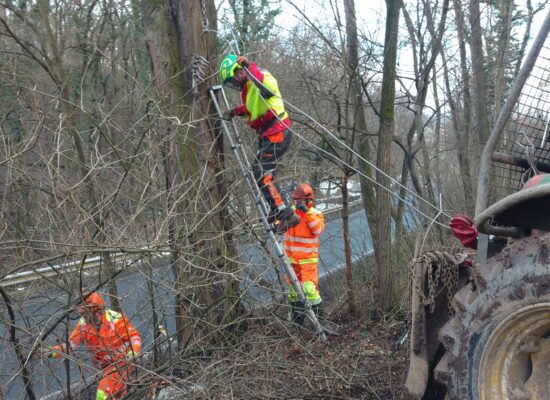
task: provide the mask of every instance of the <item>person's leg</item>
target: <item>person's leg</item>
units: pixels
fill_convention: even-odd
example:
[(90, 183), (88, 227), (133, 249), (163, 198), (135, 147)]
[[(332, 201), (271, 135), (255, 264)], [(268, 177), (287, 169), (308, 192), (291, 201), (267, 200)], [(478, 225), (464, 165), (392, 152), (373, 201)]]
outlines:
[(314, 305), (313, 304), (312, 309), (318, 320), (322, 323), (324, 318), (324, 316), (323, 303), (318, 303), (320, 304)]
[(109, 399), (109, 395), (107, 391), (104, 389), (106, 389), (105, 385), (107, 384), (103, 383), (104, 379), (104, 378), (100, 380), (98, 388), (96, 394), (96, 400), (107, 400)]
[[(317, 264), (306, 264), (304, 265), (299, 265), (300, 275), (300, 283), (307, 302), (311, 307), (313, 311), (318, 318), (322, 318), (322, 309), (321, 307), (322, 301), (318, 287), (318, 283)], [(305, 311), (306, 305), (302, 302), (297, 302), (297, 310), (293, 319), (294, 322), (301, 326), (305, 319)]]
[(114, 367), (111, 366), (103, 370), (103, 377), (99, 382), (96, 394), (96, 400), (111, 400), (114, 398), (113, 394), (117, 392), (119, 388), (118, 375)]
[(109, 366), (103, 370), (103, 377), (99, 382), (98, 389), (96, 393), (96, 400), (113, 400), (122, 398), (125, 393), (125, 385), (134, 368), (132, 365), (125, 365), (122, 363), (118, 363)]
[(322, 301), (318, 287), (318, 272), (317, 263), (313, 263), (311, 264), (305, 264), (300, 266), (301, 270), (302, 286), (306, 299), (311, 306), (315, 306), (320, 305)]
[[(287, 285), (288, 297), (289, 303), (293, 303), (299, 301), (298, 295), (297, 294), (291, 282), (291, 280), (288, 274), (286, 276)], [(291, 264), (292, 267), (297, 278), (298, 282), (301, 282), (300, 273), (300, 269), (298, 265), (296, 264)]]
[[(300, 300), (292, 284), (289, 275), (286, 276), (288, 288), (288, 298), (291, 312), (289, 320), (299, 326), (303, 324), (305, 317), (304, 311), (305, 307), (304, 302)], [(302, 284), (301, 275), (301, 270), (299, 264), (291, 264), (296, 276), (299, 283)]]
[[(317, 263), (300, 265), (298, 264), (291, 264), (295, 272), (307, 302), (311, 305), (313, 311), (318, 319), (323, 317), (322, 301), (318, 287), (318, 272)], [(287, 275), (288, 293), (289, 304), (291, 308), (291, 315), (290, 320), (301, 327), (305, 319), (305, 306), (304, 302), (300, 301), (297, 294), (292, 285), (289, 277)]]
[(292, 133), (286, 130), (283, 141), (274, 143), (266, 139), (261, 139), (259, 143), (259, 148), (254, 161), (253, 173), (262, 192), (271, 209), (271, 219), (286, 219), (293, 215), (292, 211), (285, 201), (281, 193), (280, 188), (274, 178), (279, 160), (289, 149), (292, 138)]

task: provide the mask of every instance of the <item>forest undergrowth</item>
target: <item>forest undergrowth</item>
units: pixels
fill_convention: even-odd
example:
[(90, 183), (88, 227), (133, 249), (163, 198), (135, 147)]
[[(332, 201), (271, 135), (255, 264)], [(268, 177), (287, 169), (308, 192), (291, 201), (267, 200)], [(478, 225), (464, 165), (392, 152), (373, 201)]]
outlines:
[(329, 335), (327, 343), (322, 342), (314, 333), (307, 322), (302, 329), (285, 320), (286, 307), (281, 307), (271, 314), (249, 319), (246, 331), (232, 338), (230, 344), (218, 348), (206, 349), (198, 356), (187, 358), (177, 365), (178, 370), (170, 388), (164, 389), (156, 398), (193, 399), (396, 399), (400, 398), (406, 367), (406, 349), (396, 350), (395, 343), (403, 331), (403, 323), (397, 315), (383, 314), (372, 310), (372, 305), (367, 298), (360, 298), (358, 312), (352, 316), (343, 303), (334, 303), (327, 308), (325, 325), (335, 331), (336, 335)]

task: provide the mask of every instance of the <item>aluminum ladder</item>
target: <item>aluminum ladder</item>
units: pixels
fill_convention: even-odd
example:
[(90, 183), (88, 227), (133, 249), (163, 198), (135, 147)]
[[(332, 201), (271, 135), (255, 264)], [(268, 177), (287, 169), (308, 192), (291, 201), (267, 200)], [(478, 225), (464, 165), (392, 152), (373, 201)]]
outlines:
[(324, 330), (317, 317), (313, 311), (303, 292), (296, 275), (288, 259), (284, 250), (278, 240), (271, 225), (267, 220), (269, 212), (268, 206), (265, 201), (256, 180), (253, 175), (251, 167), (243, 147), (241, 139), (235, 123), (231, 122), (232, 130), (229, 129), (227, 121), (223, 119), (223, 113), (220, 107), (216, 94), (220, 93), (226, 110), (230, 108), (224, 89), (222, 85), (216, 85), (209, 88), (209, 94), (213, 103), (221, 123), (222, 128), (225, 134), (234, 157), (238, 164), (249, 190), (251, 198), (260, 216), (260, 219), (266, 233), (274, 244), (277, 260), (290, 278), (291, 283), (298, 296), (299, 300), (305, 304), (305, 313), (313, 324), (317, 333), (321, 339), (326, 342), (327, 338)]

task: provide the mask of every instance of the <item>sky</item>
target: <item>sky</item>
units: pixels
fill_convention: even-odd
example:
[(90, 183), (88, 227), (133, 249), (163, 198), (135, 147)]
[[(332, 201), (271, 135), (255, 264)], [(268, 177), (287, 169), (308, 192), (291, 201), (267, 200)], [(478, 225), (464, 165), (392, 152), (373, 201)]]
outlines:
[[(281, 5), (283, 12), (278, 18), (277, 24), (285, 29), (301, 22), (301, 17), (295, 6), (304, 12), (304, 14), (322, 24), (326, 18), (330, 24), (334, 26), (334, 14), (330, 4), (335, 1), (317, 0), (281, 0)], [(358, 29), (364, 33), (372, 40), (383, 43), (386, 14), (385, 0), (355, 0), (355, 5)], [(550, 6), (550, 0), (533, 0), (533, 6), (536, 7), (540, 4), (546, 2), (546, 9), (536, 14), (532, 27), (531, 33), (533, 37), (536, 35)], [(340, 16), (343, 24), (345, 23), (344, 9), (342, 0), (338, 0)], [(406, 35), (402, 13), (400, 19), (400, 37)], [(525, 9), (526, 0), (514, 0), (516, 6)], [(482, 12), (485, 6), (482, 2), (481, 6)], [(449, 17), (453, 17), (450, 13)]]
[[(335, 27), (335, 13), (342, 23), (342, 31), (344, 30), (345, 20), (343, 0), (279, 0), (282, 12), (276, 19), (274, 32), (282, 36), (295, 26), (304, 23), (303, 18), (299, 10), (319, 27), (328, 26)], [(386, 13), (385, 0), (355, 0), (355, 5), (357, 20), (357, 25), (360, 36), (382, 45), (384, 41), (384, 36)], [(408, 77), (412, 78), (414, 74), (412, 48), (404, 47), (399, 50), (398, 57), (398, 75), (402, 77), (412, 85), (412, 80), (405, 79)], [(543, 11), (537, 14), (532, 28), (532, 36), (536, 35), (547, 12)], [(402, 14), (400, 20), (400, 40), (405, 40), (408, 35)], [(517, 6), (525, 9), (526, 0), (514, 0)], [(227, 9), (227, 0), (216, 0), (217, 5)], [(550, 0), (533, 0), (534, 7), (543, 2), (549, 3)], [(333, 10), (334, 3), (338, 3), (338, 10)], [(453, 46), (453, 40), (447, 42), (447, 46)], [(458, 57), (458, 43), (455, 44), (456, 49), (455, 53)], [(482, 3), (481, 7), (482, 11), (487, 6)], [(522, 32), (518, 31), (516, 36), (521, 36)], [(450, 13), (448, 18), (453, 18)], [(277, 1), (273, 1), (274, 6)]]
[[(322, 28), (324, 24), (330, 27), (335, 27), (335, 14), (337, 14), (341, 24), (345, 24), (343, 0), (281, 0), (280, 5), (283, 12), (277, 17), (275, 31), (282, 35), (296, 25), (305, 23), (299, 10), (318, 26)], [(386, 13), (385, 0), (355, 0), (355, 5), (357, 20), (357, 25), (360, 35), (382, 45), (384, 41), (384, 36)], [(405, 47), (399, 50), (398, 59), (398, 75), (406, 78), (402, 82), (412, 86), (407, 88), (414, 91), (412, 79), (407, 81), (406, 77), (414, 77), (412, 48)], [(536, 15), (531, 32), (532, 37), (536, 36), (549, 7), (550, 0), (532, 0), (534, 8), (545, 1), (548, 7)], [(400, 20), (400, 37), (403, 41), (408, 35), (401, 13)], [(514, 0), (517, 7), (525, 8), (526, 0)], [(454, 46), (458, 49), (458, 43), (454, 44), (452, 38), (446, 46)], [(520, 39), (522, 32), (517, 30), (516, 38)], [(222, 5), (228, 0), (217, 0), (218, 4)], [(335, 1), (338, 5), (338, 11), (332, 8)], [(487, 7), (483, 2), (481, 6), (482, 11)], [(453, 18), (453, 14), (449, 14), (448, 18)], [(458, 56), (458, 51), (453, 52)], [(526, 54), (530, 47), (528, 46)]]

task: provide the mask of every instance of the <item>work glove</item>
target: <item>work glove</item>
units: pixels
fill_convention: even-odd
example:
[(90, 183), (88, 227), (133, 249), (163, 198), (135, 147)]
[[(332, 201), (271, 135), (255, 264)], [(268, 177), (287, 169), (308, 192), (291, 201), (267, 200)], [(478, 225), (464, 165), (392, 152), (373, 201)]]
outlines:
[(130, 349), (123, 354), (122, 360), (125, 366), (129, 366), (129, 365), (134, 363), (135, 362), (135, 358), (137, 355), (137, 353)]
[(41, 353), (50, 359), (59, 358), (61, 357), (61, 350), (56, 348), (52, 346), (46, 346), (41, 349)]
[(124, 368), (133, 363), (137, 354), (137, 353), (132, 350), (133, 349), (129, 349), (125, 351), (118, 352), (111, 357), (111, 363), (117, 365), (117, 368)]
[(317, 212), (313, 211), (315, 210), (311, 208), (306, 212), (305, 217), (305, 219), (308, 223), (311, 222), (315, 221), (317, 218)]
[(249, 62), (246, 56), (238, 56), (237, 61), (238, 64), (242, 66), (247, 67), (249, 66)]
[(136, 353), (133, 349), (130, 349), (126, 351), (125, 357), (130, 360), (134, 359), (137, 355), (137, 351)]
[(235, 116), (236, 115), (234, 109), (232, 109), (223, 113), (222, 119), (227, 121), (231, 121)]
[(305, 213), (309, 212), (308, 211), (308, 209), (306, 205), (305, 204), (301, 204), (297, 206), (296, 205), (296, 209), (304, 212)]

